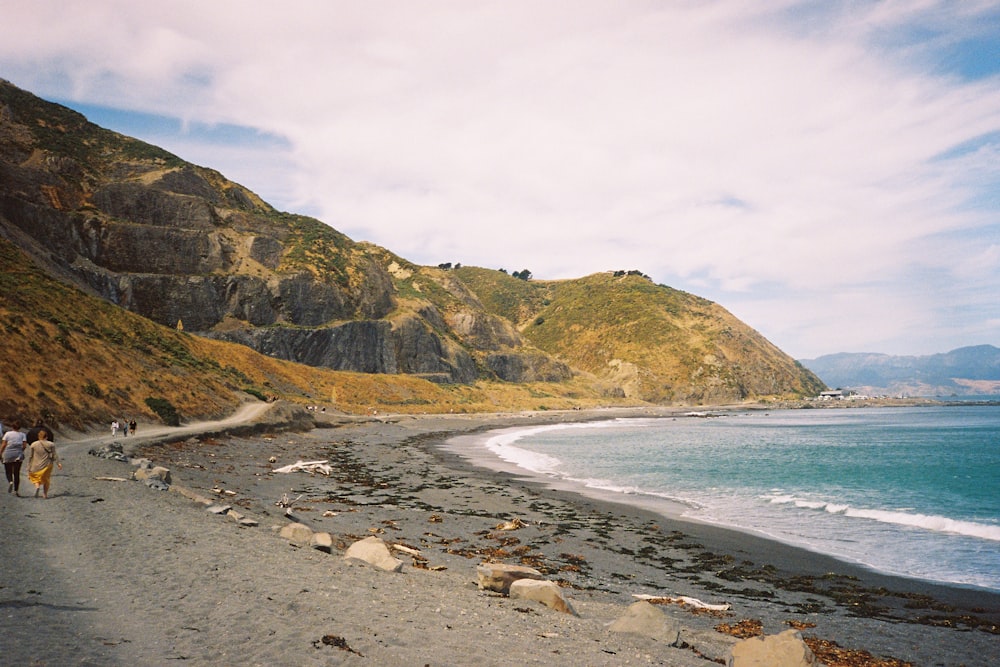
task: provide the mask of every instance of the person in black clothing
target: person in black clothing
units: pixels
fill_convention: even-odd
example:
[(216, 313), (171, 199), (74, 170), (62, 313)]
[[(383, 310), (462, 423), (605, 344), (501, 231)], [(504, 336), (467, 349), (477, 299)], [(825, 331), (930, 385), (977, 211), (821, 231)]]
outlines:
[(44, 430), (48, 434), (50, 442), (54, 442), (54, 438), (53, 431), (45, 425), (42, 419), (37, 419), (33, 427), (27, 431), (26, 438), (28, 446), (39, 439), (39, 433)]

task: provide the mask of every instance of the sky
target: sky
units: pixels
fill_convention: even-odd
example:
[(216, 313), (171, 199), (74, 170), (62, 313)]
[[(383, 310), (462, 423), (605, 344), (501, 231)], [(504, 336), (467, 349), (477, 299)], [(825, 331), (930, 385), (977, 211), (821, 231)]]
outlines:
[(72, 107), (100, 125), (156, 144), (191, 162), (213, 168), (257, 193), (278, 209), (314, 216), (358, 241), (374, 242), (417, 264), (455, 263), (531, 273), (534, 279), (565, 279), (624, 268), (717, 302), (798, 360), (845, 351), (924, 356), (978, 343), (1000, 345), (1000, 0), (658, 0), (351, 2), (335, 0), (233, 1), (0, 0), (0, 77), (51, 101)]

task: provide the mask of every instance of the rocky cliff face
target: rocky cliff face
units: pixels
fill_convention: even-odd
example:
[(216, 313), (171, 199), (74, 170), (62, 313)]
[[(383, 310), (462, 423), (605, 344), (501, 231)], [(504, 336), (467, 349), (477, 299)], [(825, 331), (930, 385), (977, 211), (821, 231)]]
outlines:
[[(271, 356), (317, 366), (368, 373), (413, 374), (439, 382), (471, 383), (479, 378), (512, 382), (562, 382), (581, 370), (594, 375), (613, 394), (655, 401), (736, 400), (766, 393), (804, 392), (822, 384), (721, 309), (708, 315), (704, 300), (678, 301), (669, 288), (653, 285), (651, 290), (594, 289), (593, 280), (532, 284), (503, 275), (492, 283), (481, 275), (413, 265), (382, 248), (355, 242), (317, 220), (276, 211), (251, 192), (211, 170), (189, 164), (163, 150), (95, 126), (74, 111), (46, 102), (0, 79), (0, 235), (14, 242), (49, 274), (157, 323), (206, 336), (240, 343)], [(633, 326), (642, 312), (661, 313), (642, 327)], [(628, 313), (618, 312), (618, 301), (626, 297), (634, 303)]]
[(497, 372), (473, 358), (477, 352), (504, 349), (515, 359), (519, 342), (503, 324), (473, 332), (454, 332), (437, 309), (425, 307), (405, 316), (393, 316), (401, 306), (392, 275), (364, 248), (315, 220), (279, 213), (240, 186), (211, 171), (185, 163), (166, 152), (94, 126), (77, 113), (45, 102), (4, 82), (0, 84), (0, 229), (52, 272), (113, 303), (165, 325), (244, 344), (272, 356), (335, 369), (375, 373), (412, 373), (447, 382), (472, 382), (480, 375), (497, 375), (514, 383), (537, 376), (538, 352), (530, 352), (530, 362), (505, 364)]

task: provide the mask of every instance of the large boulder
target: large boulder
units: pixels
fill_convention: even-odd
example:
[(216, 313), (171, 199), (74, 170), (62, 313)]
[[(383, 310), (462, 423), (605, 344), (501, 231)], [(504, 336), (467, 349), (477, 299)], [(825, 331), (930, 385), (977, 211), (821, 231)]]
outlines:
[(519, 579), (510, 584), (509, 595), (511, 599), (524, 599), (537, 601), (554, 610), (578, 616), (570, 601), (564, 595), (561, 588), (552, 581), (543, 581), (532, 579)]
[(168, 485), (171, 483), (171, 477), (170, 470), (161, 466), (147, 468), (141, 467), (136, 469), (133, 474), (134, 478), (139, 481), (152, 480), (158, 480)]
[(299, 546), (306, 546), (311, 543), (313, 532), (309, 527), (300, 523), (290, 522), (281, 528), (279, 535), (293, 544)]
[(668, 617), (660, 608), (646, 601), (639, 601), (629, 606), (624, 614), (609, 627), (612, 632), (621, 632), (642, 635), (670, 645), (678, 645), (680, 636), (680, 624), (675, 620)]
[(477, 567), (478, 586), (480, 590), (487, 590), (507, 594), (512, 583), (521, 579), (529, 579), (540, 580), (544, 579), (544, 575), (536, 569), (520, 565), (512, 565), (500, 563), (483, 563)]
[(727, 667), (815, 667), (820, 664), (798, 631), (791, 629), (775, 635), (749, 638), (739, 642), (733, 646), (731, 655), (727, 663)]
[(329, 532), (322, 531), (313, 533), (310, 540), (310, 547), (326, 553), (331, 553), (333, 549), (333, 539)]
[(351, 545), (345, 553), (345, 559), (359, 560), (384, 571), (397, 572), (402, 570), (403, 562), (393, 556), (385, 542), (374, 536), (370, 536)]

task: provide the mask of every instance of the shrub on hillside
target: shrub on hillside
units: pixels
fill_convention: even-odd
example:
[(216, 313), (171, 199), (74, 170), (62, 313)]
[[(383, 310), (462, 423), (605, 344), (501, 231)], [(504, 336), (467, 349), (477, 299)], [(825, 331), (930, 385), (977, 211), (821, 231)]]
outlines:
[(180, 418), (176, 409), (168, 400), (161, 398), (150, 397), (145, 400), (146, 405), (157, 414), (164, 423), (169, 426), (180, 426)]

